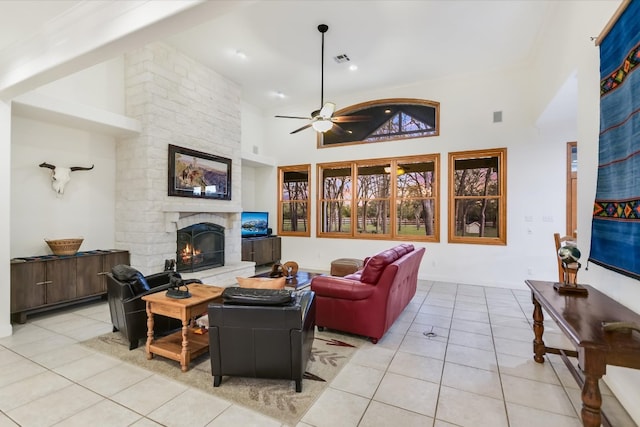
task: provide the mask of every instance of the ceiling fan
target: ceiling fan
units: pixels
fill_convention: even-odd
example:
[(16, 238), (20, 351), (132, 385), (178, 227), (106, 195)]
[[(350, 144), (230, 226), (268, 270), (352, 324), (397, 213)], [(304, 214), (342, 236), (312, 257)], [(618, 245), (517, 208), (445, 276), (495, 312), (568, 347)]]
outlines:
[(349, 115), (332, 117), (335, 111), (336, 105), (331, 102), (324, 103), (324, 35), (328, 30), (328, 26), (324, 24), (320, 24), (317, 29), (322, 35), (321, 66), (321, 100), (320, 104), (321, 108), (312, 112), (309, 117), (291, 116), (276, 115), (275, 118), (284, 118), (310, 120), (309, 123), (289, 133), (294, 134), (312, 126), (317, 132), (325, 132), (333, 129), (340, 133), (344, 132), (337, 123), (365, 121), (371, 118), (367, 116), (351, 116)]

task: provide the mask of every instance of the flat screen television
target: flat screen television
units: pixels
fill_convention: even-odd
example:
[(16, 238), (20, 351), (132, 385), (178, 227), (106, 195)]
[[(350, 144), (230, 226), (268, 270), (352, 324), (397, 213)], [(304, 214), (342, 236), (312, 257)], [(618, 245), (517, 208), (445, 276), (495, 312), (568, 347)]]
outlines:
[(268, 212), (241, 212), (241, 237), (247, 237), (268, 236)]

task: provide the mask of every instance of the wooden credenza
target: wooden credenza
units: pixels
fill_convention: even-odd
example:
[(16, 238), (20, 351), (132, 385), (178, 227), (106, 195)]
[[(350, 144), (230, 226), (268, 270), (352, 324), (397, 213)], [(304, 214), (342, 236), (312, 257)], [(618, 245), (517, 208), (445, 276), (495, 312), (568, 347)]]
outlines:
[(280, 260), (281, 256), (281, 238), (278, 236), (264, 236), (266, 237), (244, 238), (243, 237), (241, 247), (242, 257), (242, 261), (252, 261), (259, 265), (274, 263)]
[(58, 256), (52, 255), (17, 258), (11, 260), (11, 310), (12, 320), (19, 323), (25, 323), (27, 314), (46, 310), (106, 295), (106, 280), (104, 276), (115, 264), (130, 264), (129, 252), (120, 250), (96, 250), (92, 251), (80, 252), (72, 256)]

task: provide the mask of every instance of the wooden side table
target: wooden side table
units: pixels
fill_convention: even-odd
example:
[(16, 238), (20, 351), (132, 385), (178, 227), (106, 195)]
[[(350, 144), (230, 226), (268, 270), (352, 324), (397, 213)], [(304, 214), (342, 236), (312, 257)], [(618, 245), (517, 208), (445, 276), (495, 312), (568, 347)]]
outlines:
[[(534, 341), (533, 339), (534, 360), (539, 363), (543, 363), (545, 354), (550, 353), (559, 355), (582, 389), (582, 404), (581, 417), (585, 427), (611, 426), (601, 410), (602, 400), (598, 382), (606, 372), (606, 365), (612, 365), (640, 369), (640, 334), (628, 328), (608, 330), (604, 328), (603, 322), (621, 322), (628, 325), (640, 325), (640, 315), (590, 286), (584, 285), (588, 290), (588, 296), (558, 293), (553, 286), (553, 282), (526, 280), (526, 284), (532, 290)], [(543, 340), (544, 322), (543, 309), (572, 343), (576, 351), (547, 347)], [(577, 357), (580, 373), (567, 357)]]
[[(193, 318), (207, 312), (208, 303), (221, 296), (224, 288), (202, 284), (191, 284), (187, 286), (192, 297), (183, 299), (168, 298), (163, 291), (141, 297), (146, 303), (148, 332), (146, 346), (147, 359), (152, 359), (155, 354), (174, 360), (179, 361), (183, 372), (187, 372), (191, 359), (207, 352), (209, 347), (208, 336), (193, 333), (189, 327)], [(154, 340), (154, 313), (181, 320), (183, 329), (172, 334)]]

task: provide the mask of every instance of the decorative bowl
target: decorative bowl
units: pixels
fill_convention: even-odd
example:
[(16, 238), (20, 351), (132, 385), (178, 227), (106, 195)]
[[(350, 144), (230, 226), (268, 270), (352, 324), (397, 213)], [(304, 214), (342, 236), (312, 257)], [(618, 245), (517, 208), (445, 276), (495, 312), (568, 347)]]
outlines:
[(53, 240), (45, 239), (45, 240), (54, 255), (75, 255), (80, 247), (84, 239), (82, 238), (70, 238), (66, 239), (51, 239)]

